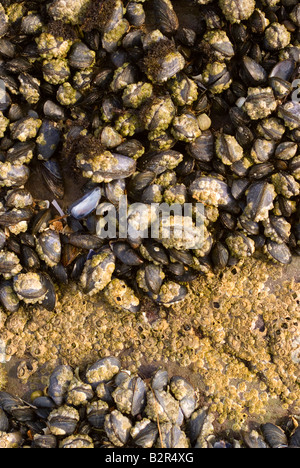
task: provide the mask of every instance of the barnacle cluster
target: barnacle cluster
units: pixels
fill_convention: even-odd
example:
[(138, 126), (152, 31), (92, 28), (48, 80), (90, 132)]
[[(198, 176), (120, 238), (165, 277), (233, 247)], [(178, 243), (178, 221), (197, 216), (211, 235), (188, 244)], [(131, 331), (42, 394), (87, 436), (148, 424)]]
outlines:
[[(299, 11), (295, 1), (271, 2), (247, 1), (189, 2), (191, 25), (186, 24), (184, 9), (177, 1), (155, 0), (151, 9), (150, 2), (66, 0), (34, 2), (29, 5), (8, 0), (2, 4), (0, 48), (0, 76), (3, 86), (0, 120), (1, 147), (0, 164), (1, 208), (0, 212), (2, 277), (12, 282), (0, 284), (4, 291), (10, 286), (15, 294), (0, 293), (2, 304), (8, 311), (15, 307), (16, 298), (26, 303), (40, 303), (51, 311), (56, 303), (54, 282), (66, 284), (72, 278), (91, 296), (104, 289), (108, 297), (110, 281), (125, 281), (127, 288), (168, 306), (185, 298), (188, 289), (182, 284), (193, 280), (197, 275), (225, 267), (260, 250), (276, 262), (289, 264), (299, 248), (299, 216), (297, 204), (300, 188), (298, 180), (299, 103), (292, 98), (299, 65)], [(166, 221), (162, 214), (140, 213), (136, 205), (140, 201), (149, 208), (152, 204), (193, 205), (190, 219), (177, 213)], [(124, 218), (117, 205), (125, 195), (129, 206)], [(19, 284), (25, 284), (37, 274), (34, 288), (20, 291)], [(134, 306), (127, 305), (124, 310), (135, 310), (141, 298), (133, 296)], [(201, 222), (203, 226), (198, 230), (198, 204), (202, 204)], [(164, 280), (160, 282), (161, 272), (151, 268), (158, 263), (163, 270)], [(141, 275), (145, 278), (143, 290), (136, 290)], [(40, 187), (48, 196), (36, 195)], [(158, 228), (153, 236), (151, 230), (156, 221)], [(150, 275), (158, 275), (149, 287)], [(128, 232), (121, 231), (124, 223), (128, 225)], [(107, 272), (105, 256), (110, 258)], [(189, 232), (178, 235), (181, 228)], [(35, 173), (41, 183), (35, 184)], [(20, 272), (22, 283), (16, 277)]]
[(275, 448), (300, 447), (298, 417), (289, 418), (282, 427), (269, 422), (258, 426), (242, 433), (232, 433), (224, 438), (215, 434), (214, 417), (208, 407), (201, 405), (199, 395), (188, 380), (178, 375), (169, 378), (167, 371), (160, 367), (148, 380), (121, 367), (121, 363), (115, 356), (109, 356), (93, 363), (80, 373), (78, 367), (75, 371), (68, 365), (58, 365), (49, 377), (46, 393), (36, 391), (32, 393), (30, 405), (7, 392), (0, 392), (0, 447), (5, 448), (116, 448), (124, 447), (143, 448)]
[[(190, 378), (194, 386), (201, 391), (201, 396), (219, 424), (225, 424), (236, 430), (245, 427), (252, 420), (265, 422), (288, 411), (298, 414), (300, 406), (299, 377), (299, 285), (293, 280), (282, 281), (282, 267), (257, 259), (249, 258), (242, 261), (243, 265), (237, 265), (218, 275), (209, 274), (191, 283), (185, 302), (166, 309), (163, 305), (159, 309), (146, 297), (142, 302), (140, 312), (133, 314), (119, 307), (117, 300), (110, 306), (103, 297), (83, 295), (74, 282), (58, 294), (59, 298), (55, 313), (33, 305), (30, 311), (22, 307), (3, 318), (1, 336), (6, 345), (6, 360), (16, 364), (20, 380), (31, 385), (47, 385), (47, 378), (59, 361), (82, 369), (91, 362), (112, 354), (118, 357), (124, 367), (133, 372), (141, 372), (149, 366), (163, 366)], [(111, 293), (111, 304), (118, 295), (118, 285)], [(144, 287), (141, 278), (139, 287)]]

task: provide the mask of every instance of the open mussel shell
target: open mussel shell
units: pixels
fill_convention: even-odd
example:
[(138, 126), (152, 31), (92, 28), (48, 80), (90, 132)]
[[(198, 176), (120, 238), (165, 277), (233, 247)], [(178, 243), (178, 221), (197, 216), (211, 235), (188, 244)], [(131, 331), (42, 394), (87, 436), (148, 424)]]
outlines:
[(100, 201), (102, 195), (102, 191), (100, 187), (96, 187), (95, 189), (90, 192), (86, 194), (80, 199), (74, 202), (69, 208), (69, 213), (76, 219), (80, 220), (86, 217), (96, 209)]

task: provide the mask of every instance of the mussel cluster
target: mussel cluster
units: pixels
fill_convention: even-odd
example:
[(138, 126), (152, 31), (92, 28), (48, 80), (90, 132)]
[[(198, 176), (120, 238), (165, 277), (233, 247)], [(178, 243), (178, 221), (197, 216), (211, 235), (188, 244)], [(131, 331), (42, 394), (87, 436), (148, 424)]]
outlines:
[[(38, 304), (52, 311), (55, 306), (55, 282), (67, 283), (70, 278), (78, 282), (86, 294), (93, 295), (102, 289), (113, 306), (132, 312), (139, 311), (141, 294), (146, 294), (158, 303), (167, 306), (184, 299), (187, 293), (186, 283), (211, 270), (219, 270), (261, 250), (272, 260), (287, 265), (300, 250), (300, 229), (298, 201), (300, 192), (300, 105), (297, 92), (300, 58), (300, 8), (297, 0), (185, 0), (185, 14), (181, 2), (166, 0), (41, 0), (23, 1), (3, 0), (0, 4), (0, 75), (1, 85), (0, 120), (0, 301), (6, 310), (15, 312), (20, 302)], [(135, 236), (133, 232), (148, 232), (153, 221), (152, 216), (142, 216), (136, 206), (138, 202), (148, 205), (162, 203), (169, 205), (200, 204), (204, 207), (201, 233), (192, 218), (182, 237), (177, 235), (184, 222), (184, 215), (170, 215), (169, 237), (164, 235), (165, 226), (161, 220), (157, 237)], [(75, 185), (81, 176), (85, 182), (77, 199), (62, 211), (66, 186), (71, 179)], [(51, 194), (47, 200), (37, 200), (30, 189), (34, 184), (36, 174)], [(109, 221), (114, 219), (117, 231), (125, 222), (128, 228), (127, 236), (102, 236)], [(118, 203), (125, 194), (128, 201), (127, 219), (119, 218)]]
[(50, 375), (48, 387), (43, 391), (33, 392), (30, 404), (4, 391), (0, 392), (0, 448), (118, 448), (122, 447), (141, 448), (275, 448), (300, 447), (300, 433), (297, 421), (294, 417), (286, 423), (284, 429), (271, 423), (262, 424), (262, 427), (224, 440), (216, 435), (213, 423), (214, 417), (207, 407), (201, 407), (193, 387), (184, 377), (174, 376), (169, 379), (167, 371), (160, 368), (155, 371), (151, 378), (146, 379), (121, 368), (121, 362), (112, 356), (101, 359), (91, 365), (80, 375), (79, 369), (73, 370), (69, 365), (58, 365)]

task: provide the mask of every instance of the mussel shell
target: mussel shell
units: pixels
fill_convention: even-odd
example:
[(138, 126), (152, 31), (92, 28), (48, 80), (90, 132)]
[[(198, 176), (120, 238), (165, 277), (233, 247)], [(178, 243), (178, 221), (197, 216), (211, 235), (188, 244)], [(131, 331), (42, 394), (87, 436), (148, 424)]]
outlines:
[(41, 173), (46, 184), (55, 197), (55, 198), (62, 199), (64, 195), (65, 190), (63, 177), (61, 169), (59, 164), (56, 160), (52, 159), (42, 163), (40, 166)]
[(4, 281), (0, 283), (0, 301), (4, 308), (10, 312), (12, 313), (17, 311), (19, 307), (19, 300), (13, 289), (13, 285), (11, 281)]
[(95, 251), (102, 247), (104, 241), (97, 236), (91, 234), (81, 233), (72, 233), (74, 234), (70, 234), (67, 238), (67, 242), (72, 245), (76, 247), (88, 250), (92, 250), (91, 249)]
[(274, 189), (272, 185), (264, 181), (262, 182), (256, 182), (252, 184), (249, 188), (247, 192), (247, 204), (250, 210), (247, 210), (247, 214), (253, 221), (257, 222), (264, 219), (268, 216), (268, 211), (273, 208), (273, 203), (275, 196)]
[(154, 0), (153, 5), (154, 11), (158, 25), (158, 29), (160, 29), (162, 33), (167, 35), (175, 33), (179, 26), (179, 21), (177, 16), (172, 6), (171, 2), (164, 0)]
[(126, 265), (135, 266), (139, 266), (143, 264), (143, 260), (141, 258), (136, 252), (127, 242), (117, 241), (119, 242), (112, 242), (110, 245), (114, 255)]
[(57, 406), (60, 406), (64, 401), (65, 396), (67, 393), (68, 388), (73, 377), (73, 372), (72, 368), (68, 365), (60, 365), (55, 368), (50, 377), (48, 388), (48, 396), (54, 401)]
[(292, 261), (292, 255), (288, 246), (284, 243), (280, 244), (277, 243), (272, 241), (268, 241), (266, 245), (267, 251), (274, 260), (280, 262), (278, 263), (286, 264), (290, 264)]
[(286, 447), (288, 446), (288, 442), (287, 437), (283, 430), (278, 426), (275, 425), (271, 423), (267, 423), (262, 425), (262, 431), (265, 439), (272, 449), (273, 448), (281, 448)]
[(43, 273), (44, 280), (47, 290), (46, 294), (42, 302), (42, 306), (49, 311), (53, 311), (55, 309), (56, 303), (56, 292), (54, 284), (52, 280), (48, 274), (44, 272)]
[(187, 150), (190, 156), (191, 156), (197, 160), (204, 162), (209, 162), (213, 159), (214, 155), (214, 138), (212, 133), (208, 130), (201, 133), (203, 134), (187, 145)]
[(51, 211), (51, 209), (46, 209), (44, 210), (40, 210), (33, 218), (31, 222), (30, 228), (33, 235), (37, 234), (43, 230), (48, 227), (48, 223), (53, 217)]
[(26, 208), (18, 209), (13, 209), (6, 212), (0, 215), (0, 225), (3, 226), (10, 226), (18, 224), (20, 222), (25, 221), (29, 221), (31, 218), (33, 213), (30, 207), (24, 207)]
[(86, 217), (96, 209), (100, 201), (102, 195), (102, 191), (100, 187), (96, 187), (95, 189), (90, 192), (86, 194), (80, 199), (75, 202), (69, 207), (69, 211), (72, 216), (76, 219), (80, 220)]
[(94, 390), (100, 383), (110, 381), (119, 371), (121, 367), (120, 361), (115, 357), (110, 356), (99, 360), (90, 366), (88, 368), (86, 372), (86, 378), (87, 382), (91, 384)]
[(49, 120), (44, 120), (41, 127), (38, 135), (37, 144), (38, 157), (44, 160), (48, 160), (52, 157), (56, 150), (61, 138), (61, 131), (56, 123)]
[(159, 263), (163, 265), (168, 265), (169, 263), (169, 259), (165, 249), (158, 243), (154, 241), (150, 240), (144, 242), (143, 245), (145, 248), (147, 252), (154, 261)]
[(288, 60), (283, 60), (278, 62), (272, 69), (269, 75), (269, 79), (274, 77), (279, 78), (285, 81), (289, 81), (293, 74), (295, 69), (296, 64), (293, 60), (287, 59)]
[(118, 447), (121, 447), (126, 444), (130, 436), (131, 423), (129, 419), (117, 410), (115, 410), (108, 414), (105, 418), (105, 423), (104, 425), (105, 431), (108, 437), (113, 444)]
[(34, 448), (41, 448), (46, 449), (53, 448), (57, 448), (57, 439), (54, 435), (50, 434), (40, 435), (42, 434), (35, 434), (32, 443), (31, 447)]
[(290, 439), (289, 443), (289, 447), (291, 448), (296, 447), (296, 448), (300, 448), (300, 428), (299, 425), (293, 433)]
[(261, 436), (255, 431), (253, 431), (249, 433), (247, 432), (243, 433), (244, 442), (248, 448), (256, 448), (254, 449), (261, 448), (268, 448), (268, 446)]
[(149, 171), (157, 175), (161, 174), (167, 170), (172, 169), (179, 165), (179, 163), (183, 160), (183, 156), (180, 152), (172, 150), (167, 150), (162, 152), (146, 154), (140, 158), (139, 157), (138, 164), (138, 169), (142, 171)]
[(138, 447), (145, 448), (151, 448), (156, 440), (158, 433), (157, 425), (151, 421), (145, 419), (140, 422), (137, 422), (135, 427), (132, 428), (131, 432), (131, 436), (134, 442)]
[(107, 404), (106, 404), (100, 400), (99, 401), (95, 401), (88, 404), (87, 409), (87, 417), (88, 421), (92, 427), (98, 429), (102, 429), (104, 425), (104, 423), (105, 417), (108, 412), (109, 408)]
[(20, 405), (16, 407), (11, 409), (11, 414), (13, 418), (20, 422), (25, 422), (32, 421), (36, 419), (36, 415), (34, 410), (32, 407), (23, 405), (24, 406)]
[(0, 408), (0, 431), (3, 432), (7, 432), (9, 428), (9, 420), (6, 414), (3, 409)]
[(21, 261), (24, 267), (29, 270), (37, 270), (40, 266), (40, 261), (38, 256), (34, 249), (26, 245), (22, 245), (21, 248)]
[[(64, 435), (70, 435), (74, 433), (77, 425), (77, 420), (71, 417), (59, 415), (54, 415), (52, 411), (48, 418), (48, 422), (50, 431), (55, 434)], [(55, 411), (57, 410), (52, 410)]]
[(38, 253), (41, 259), (45, 261), (48, 265), (53, 266), (60, 262), (61, 254), (61, 244), (60, 235), (58, 232), (48, 229), (50, 230), (43, 231), (37, 238), (37, 245)]
[[(35, 300), (40, 298), (44, 298), (48, 290), (48, 286), (45, 277), (42, 273), (38, 273), (34, 274), (29, 273), (25, 274), (19, 275), (13, 278), (14, 290), (17, 292), (18, 296), (25, 300)], [(35, 275), (36, 282), (32, 282), (32, 275)], [(21, 283), (19, 282), (21, 278)], [(38, 288), (35, 287), (38, 286)]]
[(11, 414), (12, 410), (17, 407), (21, 404), (21, 400), (7, 392), (3, 391), (0, 391), (0, 408), (6, 412), (7, 413)]
[(257, 86), (263, 84), (267, 81), (267, 73), (265, 69), (258, 63), (256, 61), (249, 57), (245, 56), (242, 60), (242, 69), (241, 74), (246, 81), (247, 81), (249, 85), (255, 85)]
[[(178, 289), (176, 293), (172, 295), (168, 292), (166, 293), (161, 289), (158, 295), (154, 297), (155, 302), (162, 305), (167, 306), (167, 307), (173, 304), (175, 304), (184, 300), (188, 293), (188, 288), (184, 285), (178, 285)], [(168, 289), (170, 283), (173, 283), (171, 282), (166, 282), (165, 285)]]
[(227, 266), (229, 259), (229, 254), (228, 250), (223, 243), (219, 242), (217, 242), (213, 247), (211, 252), (212, 256), (212, 260), (215, 267), (219, 269), (223, 269)]
[(162, 270), (160, 266), (155, 265), (151, 264), (149, 264), (145, 266), (145, 278), (146, 284), (150, 292), (154, 294), (158, 294), (162, 285), (163, 281), (163, 279), (161, 275)]

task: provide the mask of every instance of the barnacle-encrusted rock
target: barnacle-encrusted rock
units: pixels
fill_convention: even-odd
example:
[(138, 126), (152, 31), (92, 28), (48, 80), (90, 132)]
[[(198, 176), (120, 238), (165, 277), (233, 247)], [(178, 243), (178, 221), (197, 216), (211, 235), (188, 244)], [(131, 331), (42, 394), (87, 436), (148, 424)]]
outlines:
[(137, 296), (135, 295), (133, 290), (126, 285), (125, 281), (115, 278), (108, 284), (104, 292), (106, 298), (110, 304), (118, 309), (127, 311), (131, 312), (135, 312), (139, 310), (140, 306), (140, 302)]
[(85, 12), (89, 4), (89, 0), (54, 0), (48, 7), (48, 11), (51, 16), (56, 20), (61, 20), (67, 23), (70, 23), (75, 25), (80, 23), (82, 21)]
[(216, 142), (216, 154), (222, 161), (226, 165), (230, 165), (233, 163), (242, 159), (244, 155), (243, 149), (232, 135), (221, 134), (217, 137)]
[(122, 413), (117, 410), (115, 410), (105, 417), (105, 426), (106, 432), (110, 440), (114, 445), (118, 447), (122, 447), (127, 442), (129, 438), (132, 425), (130, 421), (127, 417), (122, 415)]
[(266, 47), (271, 50), (276, 50), (283, 49), (290, 44), (291, 37), (290, 33), (284, 25), (276, 22), (274, 22), (266, 29), (265, 34), (265, 39)]
[(163, 245), (167, 248), (175, 248), (179, 250), (199, 249), (205, 241), (205, 234), (207, 234), (206, 228), (202, 225), (196, 226), (191, 217), (176, 215), (175, 216), (163, 217), (160, 224), (159, 237)]
[(52, 34), (45, 32), (43, 32), (36, 40), (37, 45), (40, 56), (45, 59), (58, 58), (62, 58), (66, 56), (73, 42), (69, 39), (65, 39), (62, 37), (56, 37)]
[(19, 141), (24, 142), (32, 138), (36, 137), (38, 131), (42, 124), (42, 120), (37, 118), (27, 117), (11, 124), (10, 125), (11, 134), (14, 139), (18, 139)]
[(22, 266), (18, 257), (14, 252), (4, 251), (6, 250), (1, 250), (0, 253), (0, 272), (6, 280), (7, 279), (11, 278), (16, 275), (22, 270)]
[(0, 112), (0, 138), (3, 138), (4, 134), (9, 123), (9, 119), (8, 119), (4, 116), (2, 112)]
[(42, 301), (45, 297), (47, 293), (47, 289), (40, 275), (36, 273), (22, 273), (14, 277), (14, 289), (18, 297), (26, 303), (36, 303)]
[(225, 61), (229, 60), (233, 57), (234, 53), (234, 48), (225, 31), (217, 29), (215, 30), (207, 31), (203, 37), (203, 44), (205, 49), (207, 48), (208, 52), (215, 60), (220, 61)]
[(76, 103), (79, 99), (80, 99), (81, 95), (76, 89), (75, 90), (69, 82), (65, 82), (58, 88), (57, 95), (57, 99), (60, 104), (65, 106), (69, 106)]
[(54, 59), (44, 60), (42, 69), (43, 71), (43, 76), (46, 81), (51, 84), (55, 85), (62, 84), (67, 81), (71, 73), (68, 63), (67, 59), (57, 58), (52, 58)]
[(136, 108), (140, 107), (142, 103), (152, 96), (153, 86), (149, 83), (145, 83), (141, 82), (137, 83), (129, 84), (125, 89), (122, 96), (123, 102), (126, 107), (131, 107)]
[(89, 260), (85, 264), (84, 269), (80, 278), (81, 285), (87, 294), (92, 295), (104, 289), (108, 285), (111, 280), (112, 275), (115, 268), (115, 264), (114, 257), (110, 252), (104, 252), (97, 255), (95, 255)]
[(252, 14), (255, 8), (255, 0), (219, 0), (219, 5), (223, 13), (227, 20), (231, 23), (239, 23), (244, 20), (247, 20)]
[(275, 98), (271, 87), (263, 88), (259, 87), (257, 88), (249, 88), (247, 98), (244, 105), (244, 109), (252, 120), (262, 119), (270, 115), (277, 107), (277, 103)]

